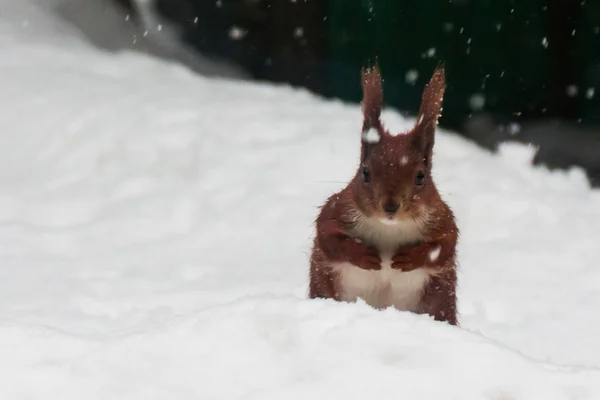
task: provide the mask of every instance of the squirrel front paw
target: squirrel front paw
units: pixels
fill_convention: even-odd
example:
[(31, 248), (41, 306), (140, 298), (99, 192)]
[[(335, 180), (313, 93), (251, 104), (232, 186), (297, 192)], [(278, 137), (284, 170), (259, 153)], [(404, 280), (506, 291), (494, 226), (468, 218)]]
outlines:
[(380, 270), (382, 261), (379, 255), (379, 251), (375, 248), (356, 242), (349, 246), (348, 252), (350, 262), (360, 268), (367, 270)]
[(392, 268), (404, 271), (409, 271), (426, 266), (431, 263), (435, 263), (439, 255), (441, 248), (439, 244), (422, 244), (420, 245), (403, 247), (397, 250), (397, 251), (392, 258)]

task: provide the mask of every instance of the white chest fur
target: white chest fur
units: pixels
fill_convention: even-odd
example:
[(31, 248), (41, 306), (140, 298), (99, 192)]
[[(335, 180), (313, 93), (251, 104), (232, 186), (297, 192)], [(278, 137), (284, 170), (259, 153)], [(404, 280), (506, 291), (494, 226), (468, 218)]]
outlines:
[(365, 270), (349, 263), (336, 263), (330, 266), (338, 275), (341, 288), (340, 300), (352, 302), (360, 298), (373, 307), (378, 308), (386, 308), (392, 306), (400, 310), (416, 312), (418, 307), (423, 289), (431, 276), (431, 270), (421, 268), (406, 272), (391, 268), (391, 257), (398, 246), (418, 240), (422, 237), (420, 226), (414, 221), (401, 221), (394, 224), (384, 221), (364, 218), (356, 227), (353, 233), (363, 241), (378, 248), (382, 259), (381, 270)]
[(377, 271), (361, 269), (349, 263), (339, 263), (332, 266), (339, 275), (341, 289), (340, 300), (344, 301), (353, 302), (360, 298), (373, 307), (378, 308), (386, 308), (392, 306), (400, 310), (416, 311), (424, 286), (430, 278), (430, 272), (425, 269), (418, 269), (406, 272), (391, 269), (389, 261), (383, 263), (382, 269)]

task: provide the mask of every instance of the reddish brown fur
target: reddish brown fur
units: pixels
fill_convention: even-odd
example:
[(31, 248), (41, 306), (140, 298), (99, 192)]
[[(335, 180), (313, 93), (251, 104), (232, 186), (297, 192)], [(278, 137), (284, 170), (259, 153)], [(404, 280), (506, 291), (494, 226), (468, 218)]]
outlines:
[[(372, 232), (362, 225), (362, 221), (387, 219), (392, 222), (400, 220), (409, 225), (403, 237), (397, 238), (401, 244), (395, 247), (390, 267), (395, 270), (410, 271), (425, 267), (432, 275), (419, 292), (418, 302), (413, 311), (429, 314), (437, 320), (457, 325), (456, 294), (456, 248), (458, 231), (452, 211), (442, 199), (431, 177), (432, 155), (436, 127), (445, 87), (445, 74), (443, 68), (437, 68), (424, 91), (416, 125), (409, 132), (393, 136), (383, 127), (380, 118), (383, 96), (380, 70), (376, 67), (361, 73), (363, 92), (363, 133), (373, 128), (381, 138), (377, 144), (362, 139), (360, 164), (353, 178), (344, 189), (328, 198), (316, 220), (316, 232), (311, 259), (309, 298), (330, 298), (340, 301), (344, 290), (339, 270), (335, 270), (331, 265), (346, 262), (364, 270), (381, 270), (383, 249), (379, 245), (384, 242), (395, 243), (395, 238), (383, 237), (371, 240)], [(425, 177), (421, 187), (415, 183), (420, 170)], [(363, 170), (366, 166), (371, 181), (363, 181)], [(398, 205), (397, 211), (384, 210), (386, 204)], [(380, 235), (387, 235), (393, 231), (382, 226)], [(430, 259), (431, 251), (439, 247), (437, 258)]]

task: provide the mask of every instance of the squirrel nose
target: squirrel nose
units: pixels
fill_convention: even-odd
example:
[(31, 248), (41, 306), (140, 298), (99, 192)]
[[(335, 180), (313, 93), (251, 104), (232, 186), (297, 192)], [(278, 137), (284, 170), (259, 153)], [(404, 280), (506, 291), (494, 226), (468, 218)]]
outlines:
[(384, 205), (383, 207), (384, 211), (391, 214), (396, 212), (399, 208), (399, 204), (395, 201), (392, 199), (388, 199)]

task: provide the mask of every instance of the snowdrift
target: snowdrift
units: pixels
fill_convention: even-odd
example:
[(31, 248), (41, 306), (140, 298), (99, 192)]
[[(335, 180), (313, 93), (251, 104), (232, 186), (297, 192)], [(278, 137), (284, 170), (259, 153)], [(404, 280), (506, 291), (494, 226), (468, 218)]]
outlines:
[[(246, 298), (185, 315), (159, 317), (156, 311), (152, 322), (133, 329), (95, 337), (57, 332), (49, 328), (15, 325), (2, 329), (3, 354), (13, 360), (8, 376), (15, 377), (0, 390), (4, 398), (14, 399), (27, 394), (34, 398), (143, 399), (302, 399), (317, 396), (345, 399), (384, 398), (430, 399), (445, 398), (468, 399), (563, 399), (598, 398), (598, 374), (554, 367), (534, 362), (478, 335), (433, 323), (427, 318), (389, 310), (377, 312), (365, 305), (332, 304), (320, 301), (310, 302), (287, 296), (260, 296)], [(27, 352), (21, 347), (26, 342)]]

